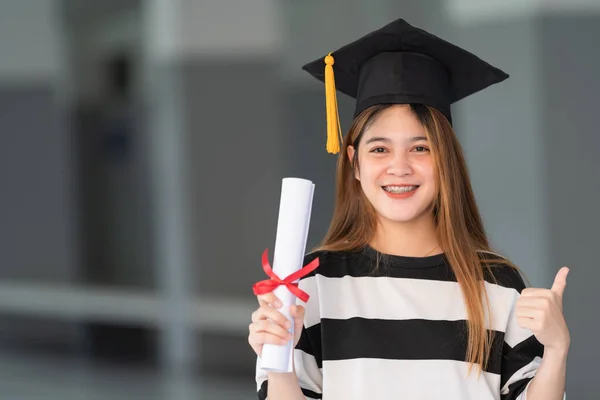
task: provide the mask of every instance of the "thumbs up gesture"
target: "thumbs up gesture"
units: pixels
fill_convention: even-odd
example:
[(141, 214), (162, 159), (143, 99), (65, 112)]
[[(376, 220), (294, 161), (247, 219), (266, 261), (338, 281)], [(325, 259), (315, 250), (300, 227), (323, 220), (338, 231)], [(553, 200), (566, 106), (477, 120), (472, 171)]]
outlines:
[(551, 289), (531, 288), (527, 288), (522, 291), (520, 298), (516, 301), (515, 312), (518, 325), (523, 328), (531, 331), (536, 337), (539, 342), (549, 349), (562, 351), (566, 352), (570, 344), (570, 334), (563, 315), (563, 296), (567, 282), (566, 278), (570, 270), (566, 267), (563, 267), (558, 271)]

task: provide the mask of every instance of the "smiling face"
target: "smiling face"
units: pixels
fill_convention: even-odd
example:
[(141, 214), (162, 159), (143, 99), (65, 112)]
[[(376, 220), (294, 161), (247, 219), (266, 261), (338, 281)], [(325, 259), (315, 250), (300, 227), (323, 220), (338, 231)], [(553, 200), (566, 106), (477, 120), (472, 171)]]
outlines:
[(353, 146), (348, 146), (348, 157), (352, 160), (358, 150), (355, 176), (360, 182), (363, 192), (374, 208), (382, 222), (403, 223), (414, 222), (427, 218), (432, 218), (431, 207), (436, 195), (436, 186), (434, 162), (425, 130), (409, 106), (393, 106), (382, 111), (365, 131), (361, 137), (356, 150)]

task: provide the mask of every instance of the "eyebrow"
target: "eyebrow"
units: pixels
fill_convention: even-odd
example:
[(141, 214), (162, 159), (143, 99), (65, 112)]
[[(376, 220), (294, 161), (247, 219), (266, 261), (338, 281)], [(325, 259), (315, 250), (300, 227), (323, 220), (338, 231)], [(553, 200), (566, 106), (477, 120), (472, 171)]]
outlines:
[[(368, 139), (365, 143), (366, 144), (367, 144), (375, 142), (381, 142), (388, 143), (392, 141), (388, 138), (375, 136)], [(412, 143), (420, 141), (427, 141), (427, 137), (423, 136), (414, 136), (407, 139), (407, 142)]]

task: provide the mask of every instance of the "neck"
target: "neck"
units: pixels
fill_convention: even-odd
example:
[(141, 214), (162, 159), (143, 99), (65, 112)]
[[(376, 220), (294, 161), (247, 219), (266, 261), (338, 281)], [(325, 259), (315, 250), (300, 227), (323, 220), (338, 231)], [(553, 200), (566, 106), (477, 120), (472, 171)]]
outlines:
[(374, 237), (370, 243), (371, 247), (380, 252), (393, 255), (398, 255), (412, 257), (420, 257), (429, 256), (441, 253), (437, 236), (436, 229), (433, 218), (423, 218), (418, 220), (401, 223), (380, 219)]

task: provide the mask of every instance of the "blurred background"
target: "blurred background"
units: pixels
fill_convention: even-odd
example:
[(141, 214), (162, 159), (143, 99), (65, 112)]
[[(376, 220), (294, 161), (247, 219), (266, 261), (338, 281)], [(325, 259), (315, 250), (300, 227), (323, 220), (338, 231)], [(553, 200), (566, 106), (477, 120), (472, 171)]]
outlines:
[[(589, 0), (0, 0), (0, 393), (0, 399), (46, 400), (165, 399), (255, 399), (255, 356), (247, 342), (250, 313), (257, 307), (251, 284), (265, 278), (259, 262), (263, 250), (274, 246), (282, 177), (294, 176), (312, 180), (316, 185), (308, 247), (316, 245), (327, 229), (333, 205), (335, 156), (325, 152), (324, 88), (299, 67), (399, 17), (464, 47), (508, 72), (512, 78), (454, 106), (455, 129), (464, 147), (476, 194), (493, 244), (521, 267), (534, 286), (549, 288), (560, 266), (571, 266), (564, 307), (572, 337), (567, 386), (568, 399), (599, 399), (600, 383), (595, 372), (600, 361), (597, 283), (600, 279), (597, 251), (600, 198), (597, 109), (600, 102), (600, 49), (600, 1)], [(349, 127), (353, 104), (346, 96), (339, 96), (343, 130)]]

